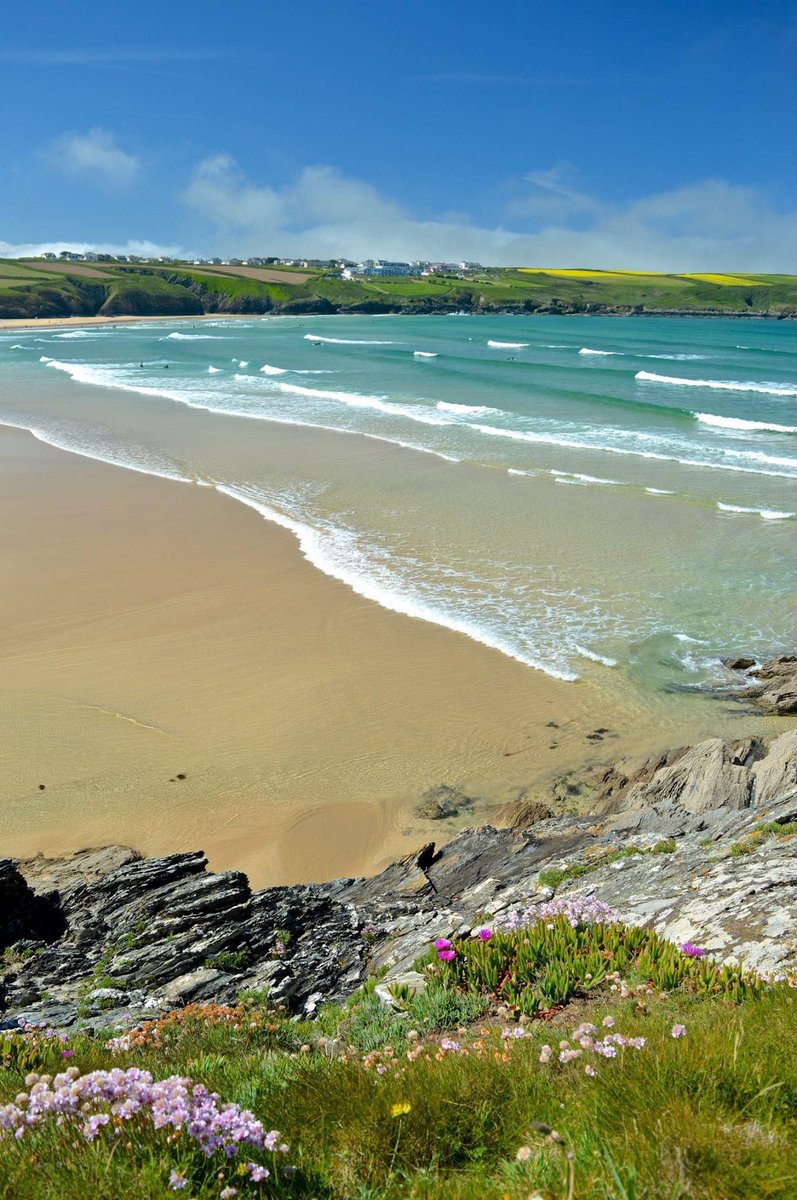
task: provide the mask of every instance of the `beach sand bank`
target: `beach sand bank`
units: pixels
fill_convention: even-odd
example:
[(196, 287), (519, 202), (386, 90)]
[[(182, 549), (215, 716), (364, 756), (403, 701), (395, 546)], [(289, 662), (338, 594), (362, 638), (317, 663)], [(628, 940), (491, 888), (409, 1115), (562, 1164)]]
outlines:
[(5, 426), (0, 431), (2, 528), (0, 551), (8, 584), (0, 601), (0, 718), (7, 733), (0, 787), (0, 853), (59, 853), (85, 845), (124, 841), (152, 854), (202, 845), (214, 866), (246, 869), (255, 884), (364, 872), (454, 828), (446, 823), (421, 821), (412, 814), (423, 790), (444, 781), (508, 800), (541, 763), (556, 764), (548, 720), (571, 721), (558, 743), (575, 745), (591, 718), (591, 690), (555, 681), (457, 634), (386, 611), (312, 568), (301, 556), (293, 536), (215, 490), (141, 475), (54, 449)]
[[(122, 842), (156, 855), (202, 846), (214, 867), (246, 870), (255, 886), (367, 873), (431, 840), (444, 841), (465, 824), (493, 819), (525, 789), (563, 768), (674, 744), (685, 732), (640, 709), (633, 693), (607, 692), (602, 671), (573, 683), (561, 682), (454, 632), (386, 610), (318, 571), (303, 558), (292, 534), (210, 487), (152, 477), (55, 449), (18, 430), (0, 426), (0, 554), (6, 585), (0, 598), (0, 718), (6, 739), (0, 765), (0, 855), (60, 854), (89, 845)], [(443, 783), (458, 786), (479, 801), (472, 812), (452, 821), (423, 820), (415, 813), (424, 790)], [(688, 740), (715, 731), (715, 706), (703, 702)], [(596, 726), (611, 728), (614, 737), (597, 747), (587, 739)]]
[(180, 314), (149, 316), (143, 315), (85, 316), (30, 318), (10, 318), (0, 319), (0, 330), (29, 329), (42, 329), (50, 327), (69, 327), (100, 325), (110, 326), (127, 324), (166, 321), (201, 321), (209, 319), (217, 320), (221, 319), (228, 320), (242, 319), (247, 320), (262, 319), (261, 314), (211, 313), (201, 314)]

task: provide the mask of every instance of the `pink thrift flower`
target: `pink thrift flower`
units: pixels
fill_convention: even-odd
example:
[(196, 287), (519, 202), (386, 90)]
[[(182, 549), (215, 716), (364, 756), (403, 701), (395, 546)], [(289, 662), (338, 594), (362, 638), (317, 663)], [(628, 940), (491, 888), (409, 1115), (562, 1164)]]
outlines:
[(187, 1186), (187, 1180), (181, 1173), (176, 1170), (171, 1170), (169, 1178), (169, 1185), (172, 1190), (181, 1190)]
[(594, 1077), (597, 1073), (595, 1069), (590, 1063), (585, 1066), (585, 1074), (590, 1077)]
[(604, 1027), (610, 1028), (615, 1025), (615, 1018), (611, 1016), (607, 1016), (603, 1019), (602, 1023)]
[(686, 1036), (687, 1031), (685, 1026), (681, 1024), (673, 1024), (671, 1032), (671, 1036), (674, 1038), (680, 1038)]

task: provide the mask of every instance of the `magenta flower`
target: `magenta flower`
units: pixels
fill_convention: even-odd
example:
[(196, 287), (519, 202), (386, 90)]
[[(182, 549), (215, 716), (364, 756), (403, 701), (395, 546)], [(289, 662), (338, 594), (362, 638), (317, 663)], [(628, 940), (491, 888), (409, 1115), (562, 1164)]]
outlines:
[(493, 934), (491, 929), (487, 928), (483, 928), (478, 931), (478, 937), (483, 941), (488, 941), (492, 938)]
[(456, 951), (452, 948), (444, 948), (438, 950), (438, 958), (443, 961), (449, 962), (454, 960), (457, 956)]
[(438, 951), (447, 950), (451, 948), (452, 944), (450, 940), (445, 938), (439, 938), (434, 942), (434, 946)]
[(688, 942), (681, 945), (681, 951), (687, 956), (695, 958), (703, 957), (707, 952), (705, 949)]
[(68, 1059), (75, 1056), (75, 1051), (70, 1049), (66, 1049), (61, 1052), (63, 1058)]

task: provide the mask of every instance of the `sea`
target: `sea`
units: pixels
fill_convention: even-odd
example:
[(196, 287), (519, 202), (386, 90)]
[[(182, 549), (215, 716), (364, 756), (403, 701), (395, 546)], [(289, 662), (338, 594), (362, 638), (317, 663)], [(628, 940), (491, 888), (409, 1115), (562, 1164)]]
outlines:
[(0, 333), (0, 419), (58, 447), (123, 467), (216, 488), (292, 531), (304, 556), (317, 568), (382, 606), (457, 631), (550, 676), (575, 682), (584, 676), (631, 682), (640, 693), (687, 693), (728, 684), (723, 659), (740, 653), (765, 656), (795, 648), (793, 597), (797, 519), (795, 325), (785, 321), (697, 318), (452, 316), (278, 316), (133, 322), (111, 326), (11, 330)]

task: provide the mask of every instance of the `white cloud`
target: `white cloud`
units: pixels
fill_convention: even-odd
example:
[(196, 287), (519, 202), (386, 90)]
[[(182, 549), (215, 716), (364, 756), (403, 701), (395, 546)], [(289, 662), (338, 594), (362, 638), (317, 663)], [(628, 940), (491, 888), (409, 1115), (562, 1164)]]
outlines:
[(60, 239), (35, 243), (11, 243), (0, 240), (0, 258), (14, 258), (37, 257), (46, 252), (58, 254), (64, 250), (80, 253), (92, 252), (111, 254), (139, 255), (143, 257), (196, 257), (193, 253), (186, 252), (183, 248), (177, 245), (161, 245), (148, 240), (131, 239), (123, 243), (101, 243), (88, 241)]
[(69, 176), (86, 179), (107, 187), (126, 188), (134, 182), (140, 172), (140, 160), (119, 147), (113, 134), (100, 128), (93, 128), (84, 133), (74, 131), (64, 134), (51, 143), (45, 152), (48, 163), (54, 168)]
[(710, 179), (620, 204), (609, 204), (579, 188), (575, 169), (566, 163), (531, 172), (515, 186), (515, 195), (504, 214), (511, 226), (481, 227), (457, 218), (420, 219), (364, 180), (347, 176), (330, 166), (305, 167), (293, 183), (282, 187), (251, 183), (229, 155), (219, 155), (200, 162), (182, 199), (215, 225), (220, 251), (243, 254), (377, 257), (401, 260), (419, 258), (453, 260), (461, 258), (496, 265), (572, 266), (673, 271), (792, 271), (795, 250), (794, 215), (776, 211), (763, 190)]

